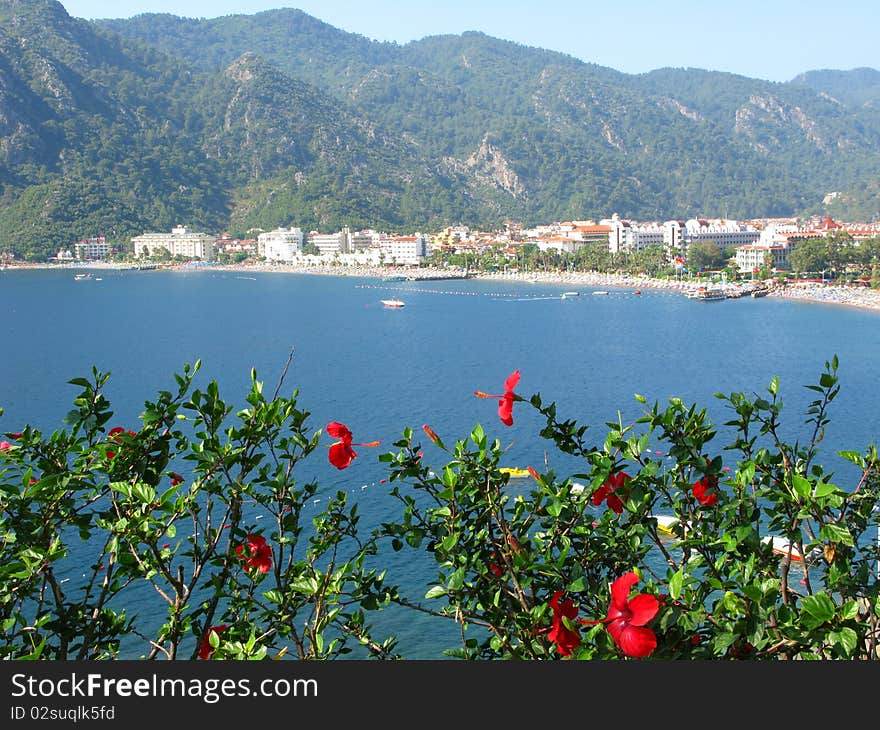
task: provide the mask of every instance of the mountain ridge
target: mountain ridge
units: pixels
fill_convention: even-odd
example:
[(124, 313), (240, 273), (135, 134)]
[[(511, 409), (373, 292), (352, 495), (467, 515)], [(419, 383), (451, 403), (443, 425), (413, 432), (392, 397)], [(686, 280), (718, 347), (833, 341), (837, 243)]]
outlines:
[(746, 217), (822, 213), (880, 219), (880, 111), (872, 106), (875, 78), (869, 70), (853, 75), (804, 72), (791, 82), (772, 82), (714, 71), (669, 68), (633, 75), (477, 32), (432, 36), (405, 44), (379, 42), (340, 30), (293, 8), (197, 20), (166, 14), (144, 14), (123, 20), (84, 21), (70, 17), (56, 0), (10, 0), (0, 16), (0, 249), (36, 259), (98, 231), (119, 239), (180, 224), (239, 234), (286, 224), (328, 230), (343, 226), (425, 230), (459, 222), (482, 227), (611, 216), (649, 220), (701, 216)]

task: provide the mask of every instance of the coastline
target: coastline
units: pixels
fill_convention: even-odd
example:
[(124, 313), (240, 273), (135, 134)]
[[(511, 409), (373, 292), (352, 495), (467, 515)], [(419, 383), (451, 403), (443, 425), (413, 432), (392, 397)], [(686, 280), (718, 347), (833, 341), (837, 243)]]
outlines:
[[(190, 264), (169, 265), (164, 270), (194, 271), (203, 270), (217, 270), (238, 272), (285, 273), (331, 276), (345, 276), (382, 279), (387, 277), (405, 275), (414, 281), (465, 279), (463, 270), (437, 268), (401, 269), (393, 267), (361, 266), (338, 266), (307, 264), (215, 264), (194, 266)], [(672, 290), (683, 292), (699, 285), (699, 280), (676, 280), (651, 278), (645, 275), (636, 276), (590, 272), (559, 272), (555, 271), (509, 272), (482, 273), (470, 274), (471, 279), (607, 288)], [(880, 290), (861, 287), (815, 284), (791, 284), (773, 289), (766, 296), (790, 299), (804, 302), (848, 306), (880, 312)], [(130, 269), (132, 264), (117, 264), (105, 262), (62, 264), (9, 264), (5, 270), (26, 269)]]

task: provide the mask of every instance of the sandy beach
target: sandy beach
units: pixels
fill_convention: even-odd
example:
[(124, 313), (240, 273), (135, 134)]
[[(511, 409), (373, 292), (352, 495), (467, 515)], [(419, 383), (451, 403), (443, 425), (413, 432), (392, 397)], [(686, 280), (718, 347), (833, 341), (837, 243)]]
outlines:
[[(256, 272), (281, 273), (378, 278), (405, 276), (413, 281), (463, 278), (464, 270), (441, 268), (405, 268), (348, 265), (344, 266), (305, 264), (199, 264), (181, 264), (169, 266), (165, 270), (223, 270), (241, 273)], [(684, 292), (701, 284), (700, 279), (661, 279), (649, 277), (587, 272), (530, 271), (504, 271), (488, 273), (472, 273), (469, 278), (523, 283), (528, 282), (584, 287), (671, 290)], [(880, 311), (880, 290), (863, 287), (815, 284), (789, 284), (771, 290), (768, 296), (825, 304), (840, 305)], [(119, 269), (130, 269), (132, 264), (117, 264), (105, 262), (64, 264), (11, 264), (6, 269), (11, 270), (20, 268)]]
[[(472, 273), (472, 279), (520, 282), (536, 282), (549, 284), (604, 288), (653, 289), (673, 290), (684, 292), (702, 284), (698, 279), (680, 280), (591, 272), (559, 272), (553, 271)], [(413, 280), (433, 280), (447, 278), (461, 278), (463, 271), (437, 268), (406, 269), (402, 270), (392, 267), (342, 266), (302, 266), (290, 264), (258, 265), (235, 265), (212, 267), (238, 271), (264, 271), (326, 275), (382, 278), (405, 275)], [(775, 288), (767, 295), (809, 302), (843, 305), (880, 311), (880, 290), (860, 287), (815, 284), (809, 285), (798, 284)]]

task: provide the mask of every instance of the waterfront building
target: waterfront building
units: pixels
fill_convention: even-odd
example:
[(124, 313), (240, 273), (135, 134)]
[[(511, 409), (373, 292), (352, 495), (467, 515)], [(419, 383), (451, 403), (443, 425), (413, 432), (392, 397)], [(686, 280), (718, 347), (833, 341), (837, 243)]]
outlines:
[(336, 254), (348, 253), (351, 249), (349, 228), (345, 227), (340, 231), (332, 234), (323, 234), (316, 231), (311, 231), (306, 238), (306, 245), (315, 247), (320, 255), (324, 257)]
[(794, 224), (778, 224), (772, 223), (765, 226), (759, 233), (759, 238), (755, 243), (736, 246), (735, 258), (738, 271), (742, 273), (750, 273), (765, 266), (768, 262), (773, 269), (781, 270), (790, 268), (789, 256), (795, 245), (795, 237), (798, 227)]
[(542, 251), (554, 250), (559, 252), (572, 253), (587, 245), (583, 242), (575, 240), (566, 236), (543, 236), (534, 241), (537, 246)]
[(379, 239), (380, 258), (385, 264), (412, 266), (419, 266), (430, 254), (429, 236), (417, 232), (411, 236), (384, 236)]
[(257, 239), (234, 239), (226, 233), (219, 238), (215, 240), (215, 250), (217, 253), (232, 254), (242, 254), (251, 255), (257, 253)]
[(690, 219), (686, 221), (675, 220), (666, 221), (663, 225), (663, 244), (670, 258), (679, 255), (687, 259), (687, 248), (695, 242), (714, 241), (722, 252), (729, 247), (737, 247), (757, 243), (761, 232), (751, 225), (725, 219)]
[(74, 244), (75, 254), (76, 258), (82, 260), (96, 260), (103, 259), (113, 253), (112, 247), (106, 241), (105, 236), (101, 235), (94, 238), (88, 238), (82, 239)]
[(762, 268), (769, 262), (772, 269), (781, 270), (790, 268), (789, 261), (789, 255), (792, 249), (788, 244), (773, 244), (755, 243), (737, 247), (735, 257), (737, 268), (740, 273), (751, 273)]
[(271, 231), (260, 233), (257, 238), (257, 253), (269, 261), (290, 262), (294, 261), (302, 251), (304, 234), (300, 228), (293, 227), (287, 228), (280, 227)]
[(192, 231), (185, 226), (175, 226), (170, 233), (146, 233), (131, 238), (134, 248), (134, 257), (139, 258), (147, 258), (161, 254), (163, 249), (172, 256), (178, 256), (206, 261), (214, 259), (214, 238), (204, 233)]
[(353, 252), (367, 250), (374, 247), (378, 247), (382, 234), (372, 229), (363, 229), (363, 230), (351, 233), (349, 241), (350, 249)]
[(611, 219), (600, 221), (609, 227), (608, 242), (609, 251), (613, 254), (623, 252), (638, 253), (652, 245), (664, 245), (664, 229), (659, 223), (653, 222), (639, 223), (627, 220), (621, 220), (616, 212)]

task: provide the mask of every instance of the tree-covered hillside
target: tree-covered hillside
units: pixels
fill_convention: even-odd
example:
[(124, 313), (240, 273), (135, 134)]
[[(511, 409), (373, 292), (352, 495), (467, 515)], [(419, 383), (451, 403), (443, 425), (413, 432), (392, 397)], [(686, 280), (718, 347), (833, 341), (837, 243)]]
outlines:
[(628, 75), (555, 52), (499, 40), (477, 32), (431, 37), (403, 45), (374, 42), (329, 26), (296, 9), (278, 9), (252, 15), (199, 20), (148, 15), (105, 23), (127, 37), (146, 41), (205, 70), (246, 46), (290, 74), (314, 84), (413, 139), (432, 154), (468, 161), (490, 142), (494, 159), (503, 161), (507, 181), (515, 179), (517, 195), (530, 215), (538, 218), (603, 216), (612, 213), (642, 218), (716, 214), (734, 216), (782, 215), (816, 211), (829, 191), (842, 190), (859, 197), (880, 166), (880, 118), (868, 103), (857, 109), (837, 103), (826, 87), (838, 84), (842, 96), (870, 99), (878, 88), (875, 70), (862, 69), (833, 76), (812, 71), (786, 85), (700, 69), (662, 69), (648, 74)]
[(698, 215), (740, 217), (845, 210), (868, 217), (880, 209), (880, 111), (872, 103), (876, 82), (870, 70), (841, 77), (815, 71), (785, 85), (696, 69), (663, 69), (635, 77), (567, 56), (474, 33), (430, 37), (403, 45), (377, 42), (334, 28), (292, 8), (203, 20), (151, 14), (123, 20), (86, 21), (70, 17), (56, 0), (6, 0), (0, 7), (0, 250), (42, 259), (82, 238), (103, 233), (117, 244), (147, 230), (168, 230), (176, 224), (236, 235), (286, 224), (328, 231), (344, 226), (426, 231), (458, 222), (491, 228), (508, 220), (530, 223), (611, 216), (657, 220)]

